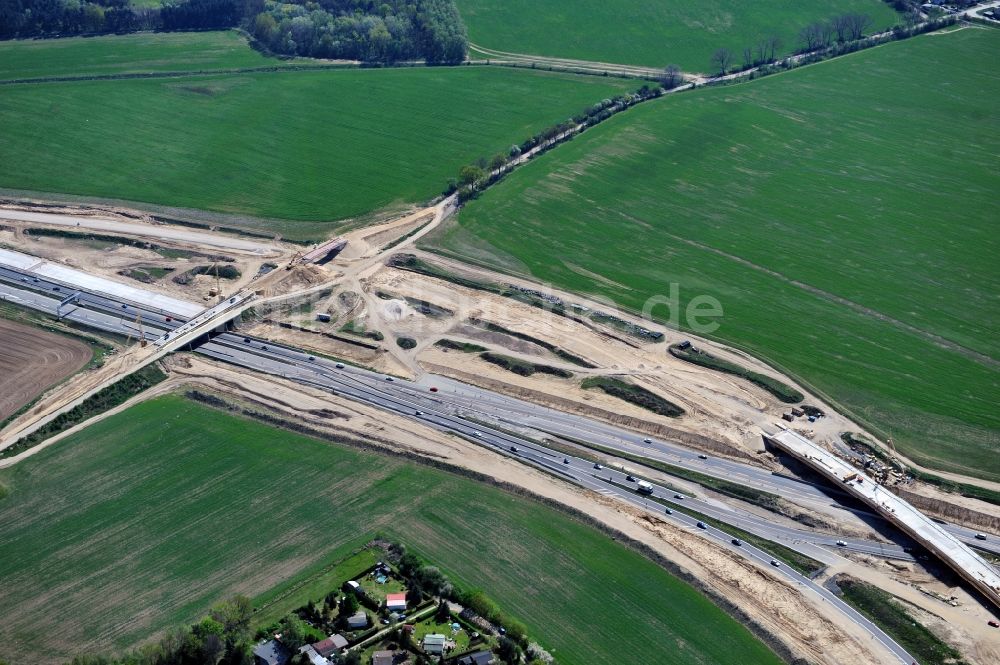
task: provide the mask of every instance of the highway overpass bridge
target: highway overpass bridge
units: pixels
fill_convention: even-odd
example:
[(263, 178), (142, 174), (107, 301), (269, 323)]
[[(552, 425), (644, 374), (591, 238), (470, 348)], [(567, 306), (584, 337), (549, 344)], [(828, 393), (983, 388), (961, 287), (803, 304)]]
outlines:
[(795, 432), (787, 429), (782, 429), (775, 433), (764, 435), (765, 441), (805, 464), (870, 507), (878, 514), (899, 528), (939, 558), (986, 597), (991, 603), (1000, 609), (1000, 574), (990, 564), (934, 521), (919, 511), (910, 504), (880, 485), (859, 469)]

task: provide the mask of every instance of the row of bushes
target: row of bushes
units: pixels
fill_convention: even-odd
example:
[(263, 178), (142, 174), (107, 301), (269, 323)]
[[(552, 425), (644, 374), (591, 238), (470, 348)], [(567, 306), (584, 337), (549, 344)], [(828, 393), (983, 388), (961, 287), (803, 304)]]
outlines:
[[(801, 53), (799, 57), (789, 58), (760, 66), (742, 77), (721, 82), (727, 84), (747, 80), (751, 80), (810, 64), (814, 64), (826, 60), (895, 41), (906, 39), (917, 35), (935, 31), (956, 24), (960, 18), (950, 15), (908, 26), (896, 25), (886, 34), (837, 43)], [(743, 67), (735, 71), (750, 68)]]
[(154, 363), (122, 378), (114, 384), (105, 388), (86, 399), (83, 403), (60, 415), (32, 433), (20, 439), (11, 446), (0, 452), (0, 458), (14, 456), (94, 416), (120, 405), (133, 396), (165, 380), (166, 376)]
[(469, 321), (472, 325), (483, 328), (489, 331), (511, 336), (536, 345), (541, 347), (555, 354), (561, 358), (576, 365), (587, 368), (595, 368), (596, 366), (581, 358), (564, 350), (553, 344), (530, 335), (509, 329), (494, 323), (476, 318), (470, 318)]
[(804, 395), (797, 390), (771, 377), (745, 368), (737, 364), (712, 355), (689, 345), (685, 349), (675, 343), (668, 348), (670, 354), (679, 359), (704, 367), (741, 377), (762, 388), (770, 393), (784, 403), (793, 404), (800, 402), (804, 399)]
[(563, 378), (572, 378), (573, 373), (567, 370), (546, 365), (533, 363), (515, 358), (490, 352), (484, 352), (479, 356), (484, 360), (521, 376), (531, 376), (536, 373), (548, 374)]
[(675, 418), (683, 415), (686, 411), (681, 407), (640, 386), (610, 377), (592, 377), (584, 380), (581, 385), (585, 389), (597, 388), (608, 394), (646, 409), (657, 414)]
[(465, 342), (460, 342), (445, 338), (435, 341), (435, 346), (445, 349), (459, 351), (465, 353), (477, 353), (486, 351), (486, 347), (471, 343)]
[(663, 89), (659, 85), (646, 83), (633, 93), (628, 93), (603, 100), (583, 110), (567, 120), (547, 127), (518, 145), (514, 145), (506, 152), (497, 153), (491, 159), (481, 158), (474, 163), (461, 167), (457, 177), (450, 180), (442, 194), (447, 195), (457, 192), (460, 203), (475, 197), (483, 190), (499, 180), (529, 151), (536, 150), (535, 156), (540, 154), (587, 129), (636, 104), (663, 95)]

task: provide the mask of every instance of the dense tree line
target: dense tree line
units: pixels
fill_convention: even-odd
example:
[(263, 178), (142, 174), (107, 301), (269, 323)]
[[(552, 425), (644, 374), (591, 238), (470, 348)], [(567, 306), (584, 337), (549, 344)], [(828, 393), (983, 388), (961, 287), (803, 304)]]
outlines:
[(457, 64), (464, 60), (467, 46), (466, 31), (453, 0), (168, 0), (160, 8), (135, 8), (129, 0), (0, 0), (0, 39), (26, 37), (133, 32), (139, 30), (196, 30), (244, 27), (265, 47), (275, 53), (312, 57), (359, 60), (370, 63), (390, 63), (406, 60), (424, 59), (430, 64)]
[(253, 610), (250, 600), (242, 595), (217, 605), (198, 623), (166, 634), (159, 642), (145, 646), (130, 654), (119, 658), (110, 658), (102, 656), (79, 656), (73, 659), (72, 665), (253, 665), (251, 623)]
[[(827, 21), (819, 21), (806, 26), (799, 31), (801, 46), (797, 53), (806, 53), (829, 47), (834, 44), (841, 44), (862, 40), (873, 23), (869, 15), (861, 13), (847, 13), (833, 17)], [(742, 69), (749, 69), (756, 66), (768, 65), (777, 61), (780, 50), (785, 46), (780, 36), (773, 34), (761, 36), (742, 49)], [(710, 61), (712, 68), (722, 75), (727, 73), (736, 60), (736, 56), (730, 49), (722, 47), (716, 50), (712, 55)]]
[(663, 88), (659, 85), (644, 84), (633, 93), (628, 93), (602, 100), (564, 121), (545, 128), (519, 145), (512, 145), (508, 151), (495, 154), (492, 158), (481, 158), (474, 163), (461, 167), (457, 178), (450, 179), (442, 194), (447, 195), (457, 192), (460, 203), (475, 197), (483, 190), (496, 182), (515, 165), (524, 154), (535, 149), (539, 153), (546, 151), (581, 132), (609, 118), (613, 115), (633, 105), (663, 95)]
[(465, 29), (452, 0), (322, 0), (318, 2), (267, 0), (248, 25), (248, 29), (261, 43), (274, 52), (301, 56), (359, 60), (371, 63), (392, 63), (398, 61), (425, 58), (429, 64), (457, 64), (464, 60), (467, 45)]

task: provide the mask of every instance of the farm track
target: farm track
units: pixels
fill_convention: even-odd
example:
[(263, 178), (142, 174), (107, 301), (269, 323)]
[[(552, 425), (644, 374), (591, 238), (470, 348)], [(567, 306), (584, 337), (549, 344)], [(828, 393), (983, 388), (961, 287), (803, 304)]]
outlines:
[(18, 79), (0, 80), (1, 85), (49, 83), (144, 79), (177, 78), (196, 76), (231, 75), (258, 73), (276, 73), (292, 71), (318, 71), (351, 69), (360, 68), (360, 63), (352, 62), (339, 63), (256, 67), (240, 68), (228, 68), (197, 70), (187, 70), (156, 72), (142, 72), (72, 76), (55, 76)]
[(0, 318), (0, 376), (3, 380), (0, 384), (0, 421), (6, 418), (31, 401), (49, 387), (83, 368), (91, 358), (91, 352), (87, 345), (72, 339)]

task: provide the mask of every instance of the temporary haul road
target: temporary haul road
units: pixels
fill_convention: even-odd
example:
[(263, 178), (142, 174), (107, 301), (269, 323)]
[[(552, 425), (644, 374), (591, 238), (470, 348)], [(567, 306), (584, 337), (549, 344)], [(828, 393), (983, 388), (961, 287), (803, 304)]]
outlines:
[[(837, 538), (774, 524), (760, 517), (687, 496), (676, 500), (671, 489), (654, 484), (655, 500), (623, 488), (629, 485), (622, 471), (602, 469), (596, 474), (591, 462), (550, 449), (540, 442), (486, 426), (477, 419), (484, 418), (575, 439), (584, 439), (608, 448), (631, 451), (699, 472), (807, 500), (830, 502), (823, 488), (722, 458), (701, 460), (688, 449), (661, 441), (646, 442), (641, 435), (581, 417), (549, 409), (439, 377), (426, 376), (420, 383), (401, 381), (359, 368), (344, 367), (293, 349), (224, 332), (197, 347), (198, 352), (223, 361), (308, 384), (412, 418), (443, 431), (454, 432), (586, 488), (622, 499), (661, 517), (690, 527), (696, 520), (676, 509), (668, 516), (656, 500), (683, 505), (820, 560), (830, 561)], [(64, 293), (76, 289), (80, 294), (78, 302), (63, 312), (64, 318), (120, 334), (138, 334), (130, 320), (141, 311), (148, 338), (156, 338), (184, 324), (182, 316), (117, 295), (92, 292), (80, 286), (41, 276), (27, 267), (0, 268), (0, 293), (6, 299), (53, 314)], [(774, 570), (831, 603), (871, 633), (905, 663), (915, 662), (908, 653), (829, 591), (783, 565)], [(858, 539), (842, 539), (846, 549), (903, 559), (911, 558), (902, 548)], [(770, 562), (773, 557), (749, 545), (727, 545), (750, 557)], [(732, 537), (721, 530), (696, 528), (702, 535), (728, 543)], [(973, 533), (950, 524), (947, 529), (961, 538), (972, 539)], [(997, 552), (996, 543), (975, 543)], [(436, 394), (427, 391), (430, 384), (440, 387)]]

